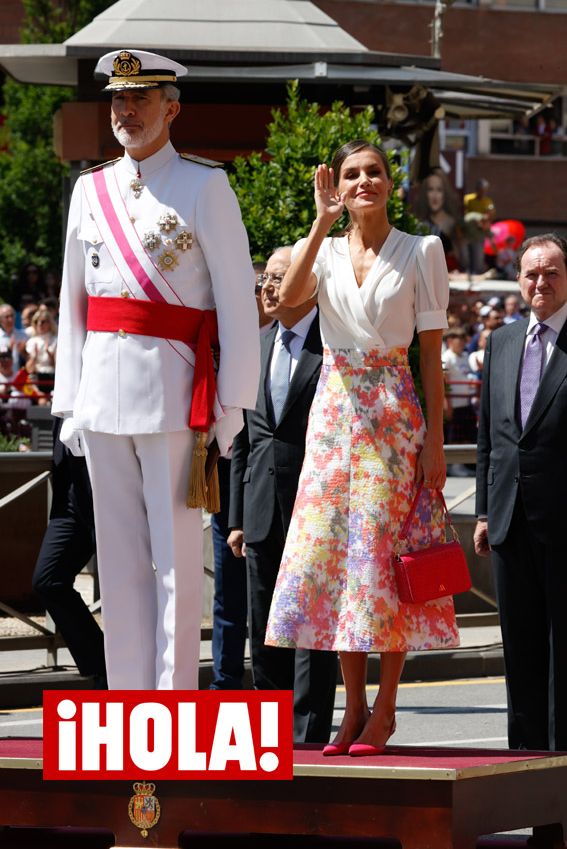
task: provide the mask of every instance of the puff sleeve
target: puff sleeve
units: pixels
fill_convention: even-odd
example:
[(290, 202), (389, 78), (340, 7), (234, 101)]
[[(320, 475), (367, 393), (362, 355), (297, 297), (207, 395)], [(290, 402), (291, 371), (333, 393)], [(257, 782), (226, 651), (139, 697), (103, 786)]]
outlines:
[(448, 326), (446, 313), (449, 299), (449, 285), (446, 261), (441, 240), (436, 236), (427, 236), (421, 239), (416, 254), (417, 265), (415, 301), (416, 321), (416, 328), (418, 332), (437, 329), (444, 329)]

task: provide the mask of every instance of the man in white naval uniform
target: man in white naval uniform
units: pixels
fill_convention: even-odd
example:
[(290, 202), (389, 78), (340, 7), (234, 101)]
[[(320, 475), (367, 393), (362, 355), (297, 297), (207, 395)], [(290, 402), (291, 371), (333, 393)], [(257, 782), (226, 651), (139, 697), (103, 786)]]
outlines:
[[(96, 70), (110, 76), (112, 128), (125, 150), (123, 158), (83, 173), (73, 191), (69, 215), (62, 286), (57, 369), (52, 410), (64, 419), (61, 438), (77, 453), (84, 447), (92, 482), (108, 677), (110, 689), (197, 689), (203, 578), (201, 510), (185, 507), (196, 430), (215, 435), (222, 455), (228, 455), (233, 437), (242, 428), (242, 408), (254, 406), (259, 376), (259, 351), (253, 270), (238, 204), (223, 170), (178, 155), (169, 140), (169, 129), (180, 108), (175, 81), (187, 69), (172, 60), (143, 51), (116, 51), (101, 58)], [(216, 387), (211, 346), (220, 348)]]

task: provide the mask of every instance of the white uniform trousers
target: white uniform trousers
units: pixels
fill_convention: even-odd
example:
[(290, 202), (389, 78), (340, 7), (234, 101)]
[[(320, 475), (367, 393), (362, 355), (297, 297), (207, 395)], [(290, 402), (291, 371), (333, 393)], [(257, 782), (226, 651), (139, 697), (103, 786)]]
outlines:
[(84, 431), (85, 451), (92, 484), (107, 673), (110, 689), (198, 689), (203, 577), (202, 513), (200, 509), (187, 509), (185, 505), (194, 435), (189, 431), (126, 436)]

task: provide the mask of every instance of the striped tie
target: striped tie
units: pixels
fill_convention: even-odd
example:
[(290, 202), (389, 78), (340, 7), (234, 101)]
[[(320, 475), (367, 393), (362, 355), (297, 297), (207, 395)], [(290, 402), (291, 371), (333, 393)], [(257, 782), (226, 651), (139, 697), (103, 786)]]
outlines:
[(533, 329), (533, 333), (526, 347), (523, 363), (520, 384), (520, 409), (522, 430), (525, 426), (540, 382), (545, 362), (545, 346), (541, 337), (547, 329), (547, 325), (538, 322)]

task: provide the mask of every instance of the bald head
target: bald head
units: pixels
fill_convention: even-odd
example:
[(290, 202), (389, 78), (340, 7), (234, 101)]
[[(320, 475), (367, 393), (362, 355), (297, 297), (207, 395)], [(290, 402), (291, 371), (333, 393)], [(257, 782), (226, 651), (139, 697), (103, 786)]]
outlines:
[(303, 304), (293, 307), (284, 306), (279, 303), (279, 287), (291, 263), (292, 246), (283, 246), (276, 249), (267, 262), (265, 272), (267, 276), (262, 289), (262, 303), (265, 315), (281, 322), (284, 327), (291, 328), (296, 324), (312, 309), (316, 302), (316, 297), (311, 298)]

